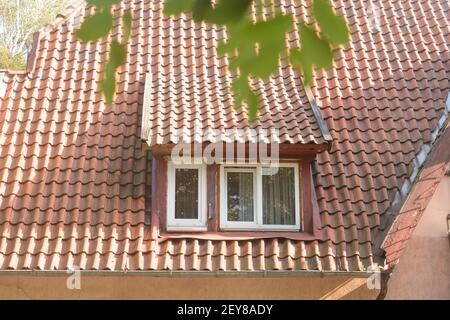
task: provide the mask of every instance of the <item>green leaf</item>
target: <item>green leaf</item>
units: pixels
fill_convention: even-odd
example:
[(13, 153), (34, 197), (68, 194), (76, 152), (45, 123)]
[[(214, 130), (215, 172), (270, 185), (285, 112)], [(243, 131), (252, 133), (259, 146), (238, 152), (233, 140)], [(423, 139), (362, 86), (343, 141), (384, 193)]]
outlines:
[(112, 104), (114, 96), (116, 89), (116, 69), (126, 62), (126, 54), (127, 54), (125, 46), (114, 40), (111, 44), (110, 56), (105, 68), (103, 81), (102, 79), (101, 84), (101, 89), (105, 97), (106, 104)]
[(248, 108), (248, 118), (250, 122), (254, 122), (256, 120), (259, 109), (259, 104), (258, 97), (255, 93), (250, 86), (248, 82), (248, 77), (241, 74), (240, 76), (233, 80), (231, 88), (233, 93), (235, 94), (235, 107), (240, 107), (242, 103), (246, 104)]
[(251, 37), (260, 42), (273, 42), (284, 41), (285, 35), (293, 25), (293, 21), (292, 16), (284, 15), (280, 14), (271, 19), (266, 21), (256, 22), (251, 29)]
[(261, 46), (257, 55), (249, 66), (249, 70), (251, 75), (259, 78), (264, 79), (268, 78), (273, 72), (277, 70), (279, 63), (280, 52), (283, 48), (283, 46), (277, 46), (274, 45), (270, 46)]
[(131, 33), (132, 17), (130, 10), (128, 10), (124, 13), (123, 18), (124, 37), (127, 39), (127, 42), (129, 38)]
[(312, 82), (312, 68), (313, 70), (312, 64), (308, 62), (303, 59), (302, 54), (303, 53), (296, 49), (290, 52), (290, 61), (292, 65), (293, 66), (298, 69), (303, 71), (304, 76), (305, 80), (305, 85), (309, 86)]
[[(116, 88), (116, 77), (115, 72), (109, 72), (105, 71), (104, 79), (100, 82), (101, 89), (105, 98), (105, 101), (107, 105), (111, 105), (113, 101)], [(107, 67), (108, 70), (111, 67)]]
[(167, 16), (174, 15), (178, 15), (184, 12), (191, 12), (193, 8), (195, 0), (166, 0), (164, 4), (164, 10), (163, 8), (164, 15), (169, 15)]
[(257, 95), (252, 91), (251, 91), (247, 93), (247, 99), (246, 99), (248, 107), (248, 119), (250, 123), (256, 121), (259, 109), (259, 103)]
[(193, 5), (192, 12), (192, 16), (194, 21), (196, 22), (200, 22), (206, 19), (206, 17), (210, 15), (212, 11), (212, 7), (211, 0), (195, 0), (194, 7)]
[(237, 53), (237, 55), (233, 55), (229, 65), (229, 71), (239, 71), (241, 76), (235, 79), (232, 84), (232, 91), (235, 97), (235, 106), (239, 107), (244, 103), (248, 106), (248, 116), (250, 121), (254, 121), (257, 117), (259, 106), (259, 101), (258, 97), (248, 83), (249, 76), (264, 79), (270, 76), (273, 72), (277, 70), (279, 63), (280, 54), (286, 50), (285, 45), (285, 35), (288, 30), (293, 27), (293, 20), (291, 16), (285, 16), (280, 14), (271, 19), (254, 23), (249, 19), (242, 18), (238, 23), (227, 25), (227, 29), (229, 35), (227, 43), (222, 43), (217, 50), (220, 55), (227, 53)]
[(241, 20), (244, 15), (247, 11), (251, 4), (252, 0), (220, 0), (213, 11), (212, 9), (209, 14), (206, 16), (206, 20), (211, 23), (226, 25), (231, 23), (235, 23)]
[(241, 44), (250, 42), (255, 43), (267, 43), (265, 44), (284, 42), (286, 32), (292, 27), (293, 19), (289, 16), (279, 15), (266, 21), (254, 23), (248, 19), (243, 19), (240, 23), (228, 26), (227, 27), (229, 35), (229, 42), (233, 47), (237, 47)]
[(83, 22), (79, 30), (77, 30), (76, 35), (79, 39), (85, 42), (92, 41), (96, 41), (102, 38), (107, 36), (112, 28), (113, 24), (113, 18), (110, 12), (98, 12), (93, 15), (86, 18)]
[(121, 0), (87, 0), (88, 5), (92, 5), (100, 9), (109, 9), (115, 4), (117, 4), (121, 2)]
[(222, 56), (226, 55), (225, 54), (233, 52), (233, 51), (235, 48), (228, 42), (220, 42), (217, 48), (217, 53), (219, 57)]
[(229, 67), (231, 71), (239, 70), (244, 73), (263, 79), (268, 77), (277, 69), (280, 55), (285, 49), (285, 34), (292, 26), (293, 21), (291, 16), (287, 16), (279, 15), (274, 18), (262, 22), (254, 23), (249, 20), (245, 20), (238, 24), (228, 26), (229, 42), (219, 45), (218, 52), (221, 56), (226, 53), (236, 52), (239, 54), (231, 60)]
[(291, 50), (290, 55), (290, 60), (293, 66), (303, 71), (306, 85), (310, 85), (312, 83), (313, 67), (323, 68), (327, 69), (332, 67), (333, 55), (330, 45), (326, 40), (319, 38), (315, 32), (305, 25), (303, 23), (300, 27), (301, 50)]
[(346, 43), (349, 39), (349, 34), (347, 26), (344, 18), (335, 14), (333, 9), (329, 4), (328, 0), (314, 0), (313, 7), (313, 14), (320, 27), (321, 30), (329, 41), (334, 44), (342, 44)]
[(325, 40), (319, 38), (315, 32), (305, 25), (303, 23), (300, 27), (301, 53), (301, 60), (306, 64), (314, 65), (319, 68), (323, 68), (327, 69), (332, 67), (333, 55), (329, 43)]
[(116, 69), (126, 62), (126, 56), (127, 52), (125, 46), (115, 40), (111, 42), (110, 57), (110, 62), (111, 62), (114, 69)]

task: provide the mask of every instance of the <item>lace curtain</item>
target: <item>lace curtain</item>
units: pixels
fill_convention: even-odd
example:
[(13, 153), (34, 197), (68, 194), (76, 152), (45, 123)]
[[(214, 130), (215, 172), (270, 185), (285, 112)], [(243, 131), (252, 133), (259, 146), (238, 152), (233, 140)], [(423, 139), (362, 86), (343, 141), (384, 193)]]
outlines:
[(295, 225), (295, 182), (294, 175), (295, 173), (294, 168), (284, 167), (280, 167), (277, 174), (271, 175), (262, 175), (263, 221), (264, 224), (273, 225), (271, 224), (280, 225)]
[(227, 172), (227, 207), (228, 221), (238, 221), (243, 222), (250, 221), (254, 221), (254, 172)]
[(198, 169), (176, 169), (175, 176), (175, 219), (198, 219), (198, 189), (199, 173)]

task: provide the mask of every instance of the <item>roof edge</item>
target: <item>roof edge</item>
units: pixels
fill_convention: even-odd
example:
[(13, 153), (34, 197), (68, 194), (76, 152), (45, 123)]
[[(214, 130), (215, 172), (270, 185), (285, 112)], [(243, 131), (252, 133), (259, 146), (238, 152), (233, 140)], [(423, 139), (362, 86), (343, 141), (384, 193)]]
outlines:
[(449, 92), (445, 105), (444, 112), (441, 116), (438, 121), (438, 125), (432, 133), (432, 140), (429, 144), (424, 144), (420, 152), (416, 156), (413, 160), (414, 165), (414, 169), (412, 173), (397, 192), (391, 205), (394, 206), (400, 204), (404, 202), (408, 196), (414, 184), (420, 169), (426, 161), (431, 150), (434, 144), (445, 129), (447, 123), (449, 119), (450, 111), (450, 94)]
[[(317, 122), (321, 131), (322, 135), (329, 146), (329, 149), (331, 149), (332, 143), (332, 137), (330, 133), (329, 129), (320, 111), (320, 108), (315, 99), (310, 88), (310, 87), (304, 85), (304, 87), (310, 105)], [(302, 78), (302, 83), (304, 84), (304, 82)]]
[(66, 270), (0, 270), (0, 276), (15, 276), (19, 275), (28, 276), (66, 276), (75, 272), (79, 272), (84, 275), (97, 276), (141, 276), (164, 277), (252, 277), (258, 278), (275, 277), (320, 277), (347, 276), (361, 278), (368, 278), (375, 274), (383, 273), (385, 270), (373, 271), (331, 271), (309, 270), (293, 270), (285, 271), (277, 270), (255, 271), (199, 271), (163, 270), (159, 271), (153, 270), (141, 270), (137, 271), (133, 270), (83, 270), (70, 269)]
[(151, 94), (151, 76), (152, 78), (151, 72), (146, 72), (145, 77), (143, 102), (142, 105), (141, 128), (141, 140), (145, 142), (149, 147), (151, 146), (150, 135), (150, 128), (149, 124), (150, 118), (150, 112), (151, 104), (150, 106)]
[(450, 132), (450, 93), (448, 93), (445, 106), (444, 112), (438, 120), (438, 125), (432, 133), (432, 141), (429, 143), (424, 145), (420, 151), (413, 160), (414, 165), (414, 169), (410, 176), (405, 181), (401, 187), (397, 192), (387, 212), (387, 217), (384, 223), (384, 229), (379, 231), (379, 232), (375, 237), (373, 247), (374, 256), (385, 259), (385, 249), (387, 240), (392, 232), (398, 218), (414, 190), (414, 188), (420, 180), (421, 175), (423, 170), (426, 166), (428, 161), (434, 154), (436, 150), (436, 146), (441, 142), (443, 136), (447, 130)]

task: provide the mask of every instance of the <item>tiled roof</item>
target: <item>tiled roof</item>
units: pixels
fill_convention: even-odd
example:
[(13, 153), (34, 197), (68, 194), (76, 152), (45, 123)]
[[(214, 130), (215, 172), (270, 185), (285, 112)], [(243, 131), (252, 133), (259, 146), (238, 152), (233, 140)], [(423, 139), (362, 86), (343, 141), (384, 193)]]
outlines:
[[(279, 68), (278, 72), (267, 81), (255, 81), (254, 86), (261, 102), (258, 120), (251, 125), (247, 120), (247, 108), (236, 110), (233, 105), (233, 98), (230, 92), (232, 77), (228, 69), (227, 57), (218, 58), (216, 52), (217, 45), (226, 38), (225, 29), (207, 25), (196, 24), (190, 19), (173, 19), (162, 22), (156, 14), (152, 20), (153, 25), (163, 25), (163, 28), (156, 28), (151, 35), (151, 55), (152, 59), (147, 80), (148, 95), (144, 101), (143, 138), (151, 145), (185, 142), (193, 143), (212, 142), (261, 142), (319, 144), (327, 144), (301, 83), (301, 79), (297, 71), (285, 63)], [(291, 36), (290, 42), (298, 42), (298, 37)]]
[[(419, 174), (416, 182), (410, 194), (401, 209), (396, 216), (389, 229), (386, 230), (387, 235), (383, 237), (382, 248), (384, 250), (387, 264), (391, 267), (397, 262), (402, 252), (429, 204), (436, 190), (450, 168), (450, 122), (445, 130), (434, 145), (432, 150), (423, 168)], [(450, 97), (448, 102), (450, 105)]]
[[(89, 10), (79, 9), (67, 20), (42, 33), (37, 47), (34, 69), (25, 74), (6, 73), (0, 80), (1, 103), (0, 114), (0, 269), (63, 269), (76, 265), (83, 269), (136, 270), (144, 269), (199, 270), (279, 270), (284, 269), (356, 271), (365, 269), (374, 262), (372, 242), (404, 182), (414, 171), (416, 156), (432, 141), (432, 134), (444, 113), (450, 74), (448, 46), (449, 41), (448, 4), (446, 0), (408, 1), (370, 1), (381, 9), (378, 30), (368, 15), (368, 3), (363, 1), (333, 1), (337, 11), (346, 16), (352, 32), (352, 42), (340, 51), (334, 69), (317, 74), (312, 90), (333, 138), (333, 149), (319, 153), (314, 169), (314, 178), (322, 224), (323, 241), (295, 241), (283, 239), (240, 240), (158, 239), (152, 229), (149, 209), (150, 159), (141, 148), (141, 116), (146, 74), (153, 69), (161, 71), (160, 85), (173, 76), (159, 60), (176, 50), (173, 25), (182, 24), (185, 47), (183, 70), (195, 59), (196, 72), (209, 65), (216, 31), (206, 26), (194, 26), (184, 18), (175, 21), (161, 18), (161, 1), (125, 0), (115, 9), (119, 15), (128, 7), (133, 11), (133, 29), (127, 62), (119, 71), (119, 93), (113, 107), (104, 106), (98, 84), (100, 64), (107, 53), (107, 43), (83, 44), (77, 41), (73, 33), (78, 23)], [(297, 81), (294, 96), (288, 94), (289, 79), (274, 78), (279, 90), (272, 93), (272, 98), (289, 105), (276, 107), (282, 113), (294, 108), (312, 124), (304, 127), (285, 120), (287, 128), (294, 128), (296, 138), (319, 139), (309, 113), (305, 95)], [(208, 70), (219, 78), (219, 82), (212, 81), (213, 75), (200, 79), (208, 88), (197, 88), (197, 94), (223, 85), (220, 64)], [(284, 0), (286, 11), (296, 11), (299, 20), (307, 18), (305, 2)], [(211, 113), (199, 107), (185, 119), (206, 114), (219, 126), (226, 122), (220, 113)], [(238, 125), (245, 123), (239, 112), (228, 113), (230, 123)], [(168, 123), (151, 129), (163, 130), (159, 141), (166, 141), (166, 128), (177, 118), (169, 118)], [(160, 97), (164, 100), (163, 90), (174, 92), (176, 87), (161, 88)]]

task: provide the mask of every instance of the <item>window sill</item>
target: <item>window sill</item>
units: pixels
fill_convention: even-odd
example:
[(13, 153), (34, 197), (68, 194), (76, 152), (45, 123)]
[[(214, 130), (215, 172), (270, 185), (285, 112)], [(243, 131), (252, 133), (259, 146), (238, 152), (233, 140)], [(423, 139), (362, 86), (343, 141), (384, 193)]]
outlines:
[(239, 231), (199, 232), (193, 231), (189, 232), (185, 230), (174, 232), (168, 231), (160, 231), (160, 238), (170, 239), (183, 238), (195, 239), (210, 240), (249, 240), (273, 238), (283, 238), (293, 240), (300, 240), (304, 241), (321, 240), (321, 236), (319, 231), (314, 233), (299, 231)]
[(205, 232), (207, 231), (207, 227), (206, 226), (198, 227), (177, 226), (167, 226), (167, 231), (170, 232), (190, 232), (188, 233), (197, 232)]
[(280, 233), (289, 232), (302, 232), (302, 231), (299, 226), (267, 226), (263, 227), (257, 226), (250, 227), (244, 226), (246, 227), (232, 226), (222, 226), (221, 228), (220, 226), (220, 231), (227, 232), (232, 232), (236, 231), (243, 232), (282, 232)]

